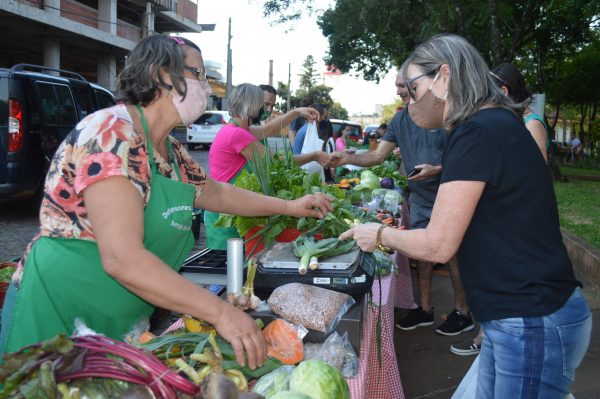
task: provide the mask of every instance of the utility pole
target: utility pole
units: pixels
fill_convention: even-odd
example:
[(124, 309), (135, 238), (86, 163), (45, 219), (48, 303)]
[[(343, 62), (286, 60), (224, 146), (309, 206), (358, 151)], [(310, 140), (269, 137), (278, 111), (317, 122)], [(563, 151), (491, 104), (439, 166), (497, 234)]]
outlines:
[(269, 73), (268, 84), (272, 86), (273, 86), (273, 60), (269, 60)]
[(287, 101), (287, 111), (288, 113), (291, 109), (291, 67), (291, 63), (289, 63), (288, 66), (288, 82)]
[(232, 37), (231, 32), (231, 17), (229, 17), (228, 35), (227, 56), (227, 61), (226, 84), (226, 95), (225, 100), (223, 106), (224, 110), (229, 110), (229, 96), (231, 95), (232, 87), (232, 58), (231, 41)]

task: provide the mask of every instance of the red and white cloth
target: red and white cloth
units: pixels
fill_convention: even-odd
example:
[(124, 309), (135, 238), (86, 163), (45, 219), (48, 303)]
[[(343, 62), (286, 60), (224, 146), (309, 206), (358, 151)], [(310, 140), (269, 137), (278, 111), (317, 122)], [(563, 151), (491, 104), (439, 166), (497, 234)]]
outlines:
[[(365, 308), (365, 313), (363, 319), (363, 329), (358, 371), (355, 377), (347, 379), (352, 399), (363, 399), (367, 398), (380, 399), (403, 399), (404, 395), (397, 363), (394, 345), (394, 306), (397, 302), (398, 293), (406, 285), (403, 278), (395, 274), (391, 274), (381, 278), (381, 309), (379, 309), (380, 295), (380, 289), (379, 280), (375, 280), (372, 291), (373, 295), (372, 304)], [(381, 348), (382, 363), (380, 367), (377, 357), (377, 346), (376, 325), (379, 311), (382, 311), (381, 340)]]

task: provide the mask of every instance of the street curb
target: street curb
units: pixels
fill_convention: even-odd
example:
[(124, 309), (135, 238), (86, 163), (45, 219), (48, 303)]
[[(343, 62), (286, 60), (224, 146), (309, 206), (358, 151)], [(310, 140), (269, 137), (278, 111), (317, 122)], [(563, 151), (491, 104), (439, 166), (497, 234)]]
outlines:
[(565, 229), (561, 228), (564, 243), (574, 268), (585, 277), (585, 279), (597, 286), (600, 286), (600, 250), (586, 243), (582, 239)]

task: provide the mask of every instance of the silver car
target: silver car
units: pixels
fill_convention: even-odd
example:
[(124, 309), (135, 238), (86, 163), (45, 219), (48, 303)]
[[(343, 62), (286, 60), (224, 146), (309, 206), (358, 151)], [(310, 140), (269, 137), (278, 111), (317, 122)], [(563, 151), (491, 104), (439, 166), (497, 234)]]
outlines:
[(191, 126), (187, 128), (187, 146), (189, 150), (193, 150), (197, 145), (201, 145), (204, 147), (208, 147), (214, 140), (218, 132), (224, 124), (228, 123), (231, 117), (227, 111), (207, 111), (198, 118)]

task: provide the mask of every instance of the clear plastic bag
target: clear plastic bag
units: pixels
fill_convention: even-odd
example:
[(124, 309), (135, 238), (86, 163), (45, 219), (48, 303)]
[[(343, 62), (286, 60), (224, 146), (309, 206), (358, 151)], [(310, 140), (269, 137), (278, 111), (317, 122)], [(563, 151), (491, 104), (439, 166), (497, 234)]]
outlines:
[(278, 318), (269, 323), (262, 331), (268, 346), (268, 356), (273, 357), (285, 364), (289, 365), (298, 363), (303, 360), (304, 354), (303, 344), (302, 340), (308, 331), (305, 327), (292, 324), (285, 320)]
[(328, 334), (334, 330), (342, 317), (346, 312), (356, 301), (349, 295), (318, 287), (297, 283), (289, 283), (275, 289), (267, 301), (272, 311), (286, 320), (294, 324), (301, 325), (307, 328)]
[(336, 332), (332, 332), (323, 344), (305, 344), (305, 360), (315, 359), (322, 360), (326, 362), (340, 371), (344, 377), (349, 378), (354, 376), (358, 369), (358, 357), (353, 348), (348, 338), (347, 331), (342, 337)]
[(265, 397), (265, 399), (270, 399), (272, 396), (281, 391), (285, 391), (289, 390), (289, 384), (290, 378), (295, 366), (291, 365), (282, 366), (261, 377), (256, 383), (252, 389), (252, 392), (257, 393)]

